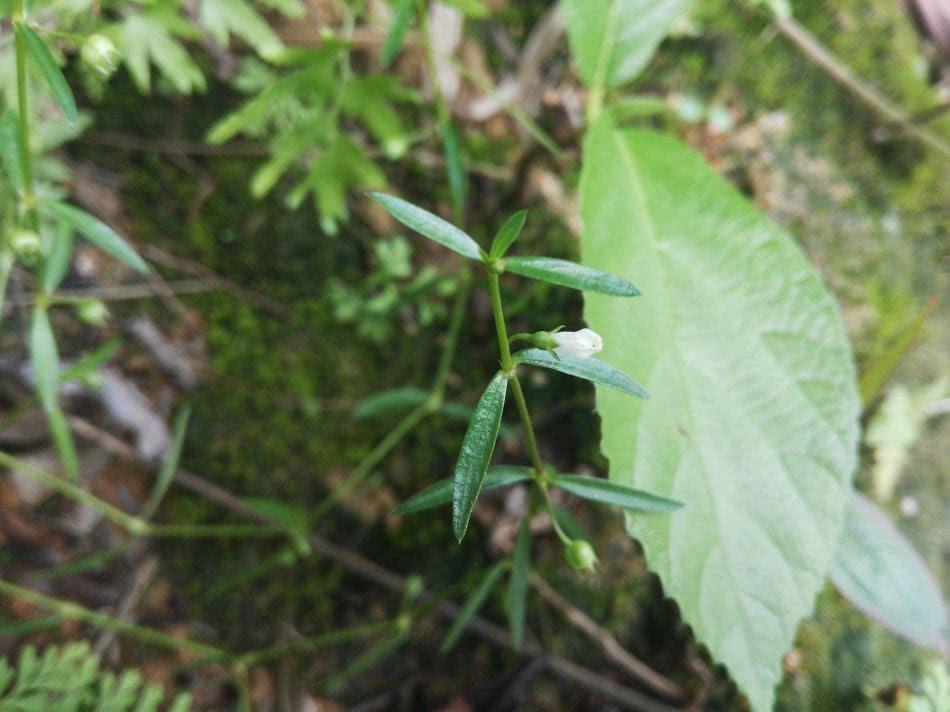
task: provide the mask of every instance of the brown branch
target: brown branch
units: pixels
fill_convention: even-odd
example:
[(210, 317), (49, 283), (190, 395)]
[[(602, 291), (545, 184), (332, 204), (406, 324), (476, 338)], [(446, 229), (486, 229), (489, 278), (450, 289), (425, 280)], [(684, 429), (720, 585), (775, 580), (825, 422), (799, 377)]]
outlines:
[(861, 80), (804, 27), (791, 17), (774, 17), (779, 32), (790, 41), (806, 56), (820, 67), (830, 76), (853, 93), (871, 108), (890, 122), (902, 128), (905, 132), (950, 158), (950, 146), (943, 139), (919, 125), (899, 106)]
[(566, 619), (596, 643), (603, 651), (606, 657), (633, 677), (669, 699), (675, 700), (683, 698), (683, 693), (679, 686), (651, 668), (628, 651), (606, 630), (600, 626), (585, 613), (572, 604), (555, 590), (542, 578), (534, 572), (531, 577), (532, 585), (542, 598), (559, 610)]
[[(549, 671), (627, 709), (649, 712), (674, 712), (676, 708), (616, 682), (608, 677), (578, 665), (546, 650), (534, 641), (527, 641), (520, 652), (516, 649), (506, 630), (476, 615), (470, 622), (467, 630), (494, 644), (533, 659), (542, 659)], [(403, 593), (406, 583), (406, 579), (352, 550), (334, 543), (316, 534), (309, 534), (308, 541), (314, 552), (334, 562), (357, 575), (395, 593)], [(178, 469), (174, 480), (182, 486), (231, 511), (263, 524), (281, 525), (265, 513), (247, 504), (226, 490), (186, 470)], [(146, 467), (151, 471), (155, 471), (155, 463), (144, 462), (131, 446), (95, 425), (79, 417), (71, 416), (69, 420), (70, 426), (78, 435), (92, 440), (114, 455)], [(458, 617), (461, 608), (450, 602), (437, 602), (432, 594), (424, 591), (416, 600), (435, 603), (434, 611), (441, 617), (453, 620)]]

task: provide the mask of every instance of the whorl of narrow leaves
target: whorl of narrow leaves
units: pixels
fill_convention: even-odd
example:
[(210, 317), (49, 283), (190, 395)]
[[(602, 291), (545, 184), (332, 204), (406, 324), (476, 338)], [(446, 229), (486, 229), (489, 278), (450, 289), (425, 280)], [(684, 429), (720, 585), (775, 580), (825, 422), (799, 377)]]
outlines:
[(75, 207), (60, 202), (46, 202), (40, 204), (40, 211), (60, 220), (70, 226), (99, 248), (136, 270), (143, 273), (148, 271), (148, 266), (130, 245), (111, 228), (101, 221), (89, 214)]
[(404, 200), (384, 193), (373, 192), (368, 194), (378, 202), (399, 222), (440, 244), (472, 260), (481, 260), (479, 245), (470, 236), (441, 218)]
[(453, 647), (472, 619), (484, 603), (488, 595), (500, 579), (504, 571), (504, 562), (500, 562), (491, 568), (485, 577), (472, 592), (462, 607), (440, 648), (440, 652), (445, 653)]
[(527, 210), (521, 210), (510, 216), (498, 231), (493, 240), (490, 250), (490, 256), (497, 259), (503, 256), (518, 237), (525, 223), (527, 215)]
[(44, 42), (29, 25), (23, 22), (16, 22), (15, 31), (25, 45), (27, 50), (37, 65), (54, 98), (63, 111), (66, 118), (71, 122), (75, 122), (78, 117), (78, 110), (71, 90), (58, 65)]
[(464, 437), (455, 471), (453, 495), (453, 529), (457, 540), (461, 542), (466, 532), (470, 517), (481, 488), (493, 452), (499, 429), (507, 391), (508, 376), (500, 371), (493, 379), (477, 404), (473, 418)]
[(649, 398), (648, 392), (638, 383), (621, 371), (595, 358), (578, 359), (558, 358), (549, 352), (539, 349), (525, 349), (514, 354), (515, 362), (546, 368), (587, 380), (597, 384), (607, 386), (641, 398)]
[(613, 481), (586, 476), (557, 474), (553, 478), (554, 485), (581, 498), (604, 504), (617, 506), (631, 511), (646, 512), (667, 512), (675, 510), (683, 506), (680, 502), (643, 491)]
[(504, 260), (505, 271), (563, 286), (580, 290), (597, 292), (614, 296), (633, 297), (640, 293), (630, 281), (607, 272), (562, 259), (534, 256), (516, 256)]
[[(395, 513), (401, 515), (418, 512), (446, 504), (452, 501), (454, 489), (454, 478), (446, 478), (436, 482), (415, 494), (397, 507)], [(486, 473), (482, 483), (481, 491), (507, 486), (513, 484), (530, 480), (532, 476), (532, 468), (517, 466), (501, 465), (490, 468)]]

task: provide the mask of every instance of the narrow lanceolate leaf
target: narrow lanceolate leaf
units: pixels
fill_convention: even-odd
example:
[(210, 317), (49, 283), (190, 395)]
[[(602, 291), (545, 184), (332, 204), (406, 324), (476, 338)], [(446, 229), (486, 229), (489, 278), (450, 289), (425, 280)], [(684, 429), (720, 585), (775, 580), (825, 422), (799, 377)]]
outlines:
[(54, 98), (63, 111), (65, 116), (70, 122), (74, 122), (78, 117), (78, 110), (71, 90), (61, 70), (44, 42), (27, 23), (17, 22), (15, 26), (15, 30), (24, 43), (28, 52), (36, 63)]
[(485, 577), (472, 592), (461, 608), (440, 648), (441, 652), (445, 653), (453, 647), (472, 619), (484, 603), (488, 595), (498, 582), (504, 571), (504, 562), (500, 562), (491, 568)]
[(353, 411), (353, 417), (358, 420), (383, 416), (401, 412), (424, 403), (429, 397), (429, 393), (422, 389), (411, 387), (404, 387), (381, 392), (368, 397), (361, 401)]
[(946, 656), (948, 652), (948, 612), (939, 587), (920, 555), (885, 513), (870, 500), (855, 492), (844, 531), (830, 576), (831, 580), (844, 597), (873, 620), (905, 639)]
[(46, 413), (53, 441), (66, 474), (73, 480), (79, 480), (79, 465), (73, 437), (62, 409), (57, 405)]
[(580, 359), (558, 358), (549, 352), (544, 350), (531, 348), (518, 352), (513, 356), (517, 362), (550, 369), (590, 381), (597, 384), (610, 387), (631, 395), (646, 399), (649, 395), (645, 388), (621, 371), (595, 358)]
[(589, 86), (613, 86), (633, 79), (648, 63), (673, 22), (685, 11), (689, 0), (566, 0), (562, 3), (570, 46), (582, 80)]
[(509, 217), (496, 234), (493, 240), (490, 250), (491, 257), (498, 258), (503, 256), (518, 237), (525, 223), (527, 215), (527, 210), (521, 210)]
[(518, 651), (522, 648), (524, 640), (527, 596), (530, 570), (530, 559), (531, 535), (529, 517), (525, 516), (523, 520), (517, 536), (513, 553), (512, 566), (507, 593), (509, 629), (513, 644)]
[(171, 442), (168, 449), (148, 500), (139, 517), (149, 521), (156, 512), (177, 471), (188, 423), (190, 416), (190, 408), (185, 407), (178, 414), (173, 425)]
[(30, 357), (37, 392), (44, 409), (48, 412), (57, 407), (60, 373), (59, 357), (47, 310), (41, 307), (36, 307), (33, 312), (30, 335)]
[(563, 286), (585, 291), (597, 292), (615, 296), (633, 297), (640, 293), (635, 286), (628, 280), (609, 273), (572, 262), (555, 258), (528, 256), (509, 257), (503, 261), (505, 271)]
[(463, 160), (457, 131), (454, 123), (450, 117), (445, 117), (441, 123), (443, 149), (445, 157), (447, 174), (453, 205), (457, 213), (461, 214), (464, 210), (467, 199), (467, 183)]
[[(436, 482), (415, 494), (400, 505), (394, 510), (396, 514), (402, 515), (425, 510), (447, 504), (453, 500), (454, 478), (447, 478)], [(486, 473), (482, 483), (482, 491), (502, 487), (529, 480), (533, 477), (531, 468), (515, 466), (502, 465), (490, 468)]]
[(669, 512), (684, 506), (680, 502), (636, 489), (632, 487), (608, 480), (585, 476), (557, 474), (553, 479), (554, 485), (584, 499), (604, 504), (617, 506), (631, 511), (644, 512)]
[(397, 220), (408, 227), (470, 259), (480, 260), (480, 251), (478, 245), (470, 236), (439, 217), (400, 198), (382, 193), (372, 192), (368, 194), (381, 204)]
[(13, 187), (21, 190), (23, 186), (22, 166), (19, 140), (17, 115), (9, 108), (0, 117), (0, 162)]
[(628, 531), (643, 545), (648, 562), (714, 659), (727, 667), (755, 710), (771, 710), (784, 656), (793, 643), (800, 619), (810, 613), (834, 558), (850, 498), (857, 451), (859, 403), (850, 348), (833, 299), (793, 239), (714, 172), (699, 155), (674, 138), (652, 131), (616, 128), (606, 111), (587, 131), (581, 180), (582, 254), (586, 263), (635, 280), (645, 296), (625, 301), (593, 294), (585, 296), (585, 319), (604, 340), (603, 359), (642, 379), (654, 399), (648, 402), (622, 397), (609, 389), (597, 388), (597, 408), (602, 424), (602, 449), (610, 464), (610, 480), (686, 502), (687, 506), (666, 516), (627, 516)]
[(83, 379), (98, 369), (113, 358), (121, 346), (122, 342), (120, 338), (113, 338), (62, 371), (60, 378), (60, 382), (64, 383), (71, 380)]
[(40, 210), (68, 224), (92, 243), (101, 249), (139, 272), (148, 272), (147, 265), (131, 246), (111, 228), (93, 216), (73, 206), (57, 202), (46, 202), (40, 204)]
[(453, 488), (453, 529), (457, 540), (461, 542), (466, 531), (470, 517), (481, 488), (495, 444), (499, 429), (507, 391), (508, 377), (500, 371), (493, 379), (477, 404), (473, 418), (464, 437), (456, 467)]
[(61, 222), (53, 232), (53, 238), (49, 253), (43, 263), (41, 274), (41, 284), (44, 292), (49, 293), (53, 291), (58, 287), (68, 270), (72, 253), (74, 232), (71, 226)]
[(383, 69), (389, 68), (403, 46), (405, 33), (411, 21), (417, 0), (398, 0), (393, 20), (388, 32), (381, 51), (380, 63)]

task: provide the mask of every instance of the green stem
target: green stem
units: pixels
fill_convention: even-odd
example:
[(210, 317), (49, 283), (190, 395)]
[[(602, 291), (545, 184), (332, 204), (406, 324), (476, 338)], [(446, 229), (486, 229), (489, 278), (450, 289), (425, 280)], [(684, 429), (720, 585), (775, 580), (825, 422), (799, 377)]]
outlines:
[(536, 438), (524, 395), (516, 373), (516, 365), (512, 359), (500, 293), (499, 274), (488, 267), (488, 283), (493, 315), (496, 328), (501, 355), (502, 369), (509, 375), (509, 379), (516, 404), (524, 428), (526, 444), (535, 472), (536, 479), (542, 478), (544, 471), (543, 462), (538, 451)]
[(541, 492), (545, 508), (549, 515), (553, 527), (558, 537), (564, 545), (571, 543), (572, 539), (564, 532), (559, 523), (546, 487), (542, 486), (538, 488)]
[(429, 412), (428, 403), (422, 403), (407, 414), (360, 462), (331, 492), (316, 509), (312, 516), (312, 523), (316, 524), (341, 498), (368, 475), (372, 470)]
[[(30, 134), (30, 125), (27, 86), (26, 51), (24, 39), (20, 33), (15, 33), (15, 49), (19, 128), (20, 157), (23, 186), (22, 207), (24, 216), (30, 228), (38, 233), (39, 223), (36, 208), (36, 201), (33, 177)], [(23, 22), (25, 18), (24, 0), (13, 0), (12, 17), (14, 24)]]
[(394, 621), (383, 621), (335, 631), (312, 637), (303, 638), (256, 651), (249, 652), (238, 657), (236, 661), (249, 667), (295, 652), (312, 650), (317, 648), (333, 646), (369, 637), (394, 628)]
[(441, 353), (436, 374), (431, 391), (436, 400), (441, 401), (445, 388), (445, 384), (455, 353), (469, 295), (471, 291), (471, 272), (466, 266), (460, 275), (454, 302), (452, 308), (446, 340)]
[(224, 652), (216, 648), (165, 634), (155, 630), (130, 623), (88, 609), (74, 603), (55, 599), (0, 579), (0, 593), (10, 596), (51, 611), (64, 618), (84, 621), (97, 627), (123, 633), (147, 643), (168, 649), (189, 651), (204, 658), (218, 659), (224, 657)]
[(109, 504), (71, 483), (37, 468), (31, 464), (0, 451), (0, 464), (23, 473), (47, 487), (75, 501), (90, 507), (133, 534), (144, 534), (149, 527), (148, 523)]

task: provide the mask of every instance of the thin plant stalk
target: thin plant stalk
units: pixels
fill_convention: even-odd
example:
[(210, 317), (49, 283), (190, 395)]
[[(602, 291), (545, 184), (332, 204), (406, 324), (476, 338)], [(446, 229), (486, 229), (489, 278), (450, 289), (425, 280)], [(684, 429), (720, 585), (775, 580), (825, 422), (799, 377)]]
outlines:
[(74, 603), (53, 598), (37, 592), (0, 579), (0, 593), (53, 612), (61, 618), (79, 620), (103, 629), (112, 630), (137, 639), (143, 642), (167, 649), (187, 651), (205, 659), (217, 659), (225, 657), (225, 653), (219, 649), (189, 640), (176, 637), (148, 628), (124, 621), (93, 611)]
[[(31, 132), (27, 85), (26, 52), (25, 40), (20, 32), (15, 32), (15, 49), (18, 113), (18, 125), (20, 149), (20, 164), (23, 181), (22, 208), (25, 220), (31, 229), (38, 232), (39, 226), (36, 204), (31, 151)], [(14, 24), (25, 21), (25, 0), (13, 0), (12, 17)]]
[(544, 466), (538, 450), (536, 438), (525, 398), (515, 370), (515, 365), (511, 355), (509, 341), (501, 299), (499, 280), (499, 275), (489, 267), (488, 272), (488, 283), (494, 321), (498, 338), (502, 369), (508, 374), (518, 412), (524, 428), (526, 444), (535, 474), (535, 478), (540, 480), (544, 473)]

